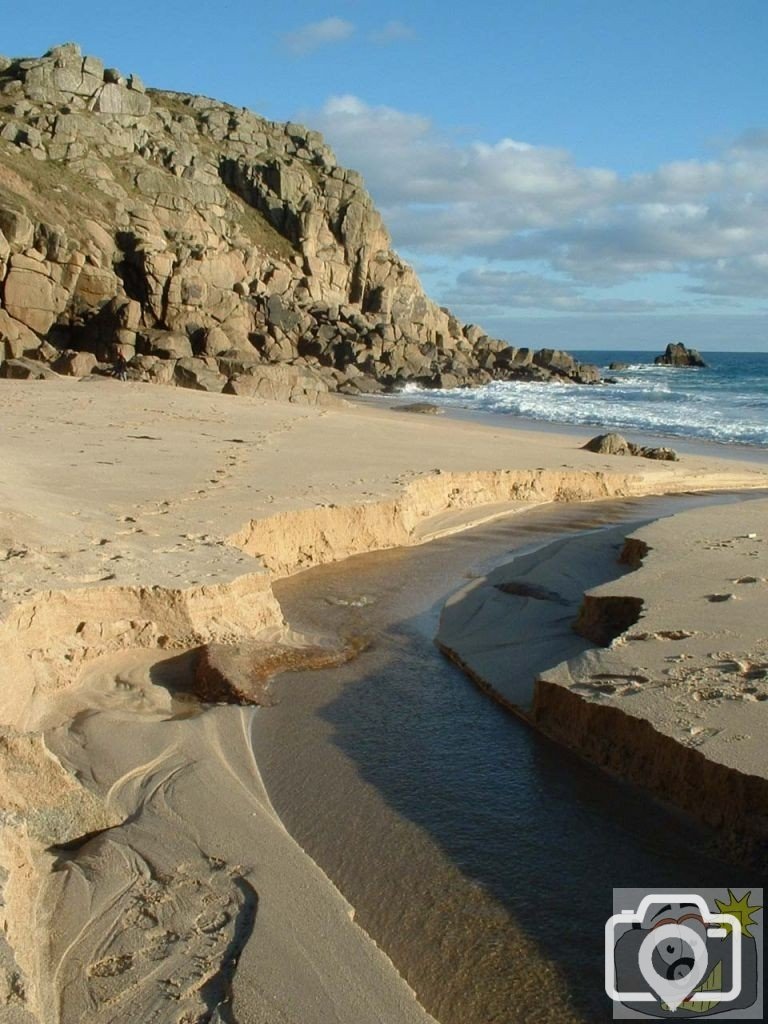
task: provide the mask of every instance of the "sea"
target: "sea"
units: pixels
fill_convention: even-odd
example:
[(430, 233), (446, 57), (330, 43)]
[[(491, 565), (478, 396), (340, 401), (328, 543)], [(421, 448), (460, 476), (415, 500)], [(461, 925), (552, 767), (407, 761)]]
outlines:
[[(768, 448), (768, 353), (702, 352), (707, 368), (680, 368), (657, 366), (653, 363), (654, 353), (649, 351), (572, 351), (578, 361), (596, 364), (612, 382), (589, 386), (567, 383), (495, 382), (477, 389), (457, 389), (428, 392), (430, 402), (475, 413), (503, 414), (527, 420), (588, 426), (603, 431), (636, 431), (665, 438), (693, 438), (712, 442)], [(616, 371), (607, 369), (612, 362), (626, 363), (628, 368)], [(412, 393), (420, 389), (409, 384), (405, 391)]]

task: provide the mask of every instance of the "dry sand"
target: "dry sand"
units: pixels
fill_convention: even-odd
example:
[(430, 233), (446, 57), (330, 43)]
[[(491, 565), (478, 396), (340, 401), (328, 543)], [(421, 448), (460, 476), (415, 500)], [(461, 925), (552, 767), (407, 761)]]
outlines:
[(628, 554), (633, 561), (642, 560), (635, 572), (588, 592), (577, 627), (603, 641), (616, 636), (607, 648), (592, 649), (544, 674), (538, 684), (532, 716), (539, 726), (604, 766), (617, 770), (714, 826), (726, 845), (759, 857), (768, 850), (768, 580), (768, 500), (689, 511), (644, 527), (629, 538)]
[(430, 1020), (387, 959), (352, 921), (349, 905), (282, 828), (262, 787), (249, 740), (250, 708), (220, 707), (196, 713), (173, 693), (173, 681), (191, 669), (185, 651), (195, 645), (253, 640), (297, 644), (271, 591), (270, 578), (361, 551), (417, 542), (538, 502), (768, 485), (768, 475), (757, 466), (686, 457), (680, 464), (600, 456), (579, 450), (572, 439), (344, 405), (312, 408), (95, 379), (78, 382), (0, 382), (3, 475), (0, 483), (0, 863), (5, 873), (3, 923), (8, 942), (0, 948), (0, 1011), (9, 1022), (191, 1022), (236, 1019), (242, 1024), (371, 1024)]

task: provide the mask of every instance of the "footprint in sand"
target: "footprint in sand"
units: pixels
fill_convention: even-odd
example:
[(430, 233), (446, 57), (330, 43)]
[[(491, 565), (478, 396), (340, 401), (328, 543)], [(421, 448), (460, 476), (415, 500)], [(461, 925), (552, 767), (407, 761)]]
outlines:
[(208, 875), (186, 870), (183, 864), (172, 878), (145, 880), (132, 887), (114, 919), (94, 922), (93, 928), (105, 932), (96, 945), (102, 955), (88, 964), (84, 980), (95, 1011), (92, 1024), (117, 1024), (126, 1020), (175, 1021), (179, 1024), (209, 1021), (213, 1010), (226, 1004), (239, 956), (253, 928), (258, 900), (252, 886), (234, 872), (216, 868)]

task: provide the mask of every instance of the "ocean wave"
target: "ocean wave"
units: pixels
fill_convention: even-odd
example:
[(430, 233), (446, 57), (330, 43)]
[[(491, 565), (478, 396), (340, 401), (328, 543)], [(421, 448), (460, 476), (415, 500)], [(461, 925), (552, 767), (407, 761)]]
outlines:
[[(713, 389), (695, 389), (673, 381), (659, 386), (647, 380), (624, 378), (619, 383), (590, 386), (561, 382), (494, 382), (476, 389), (455, 389), (443, 391), (429, 391), (430, 401), (477, 412), (504, 414), (547, 422), (589, 426), (606, 430), (635, 430), (659, 435), (697, 438), (729, 443), (768, 446), (768, 403), (756, 394), (735, 396)], [(422, 390), (417, 385), (408, 385), (405, 390), (410, 393)]]

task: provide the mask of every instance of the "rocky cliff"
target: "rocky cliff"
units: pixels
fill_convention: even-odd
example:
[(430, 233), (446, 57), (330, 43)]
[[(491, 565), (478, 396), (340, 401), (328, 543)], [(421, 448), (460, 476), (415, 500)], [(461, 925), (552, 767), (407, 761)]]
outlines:
[(357, 172), (341, 168), (319, 134), (295, 124), (279, 124), (209, 98), (146, 89), (136, 75), (125, 76), (67, 43), (36, 59), (0, 59), (0, 375), (24, 377), (63, 373), (79, 375), (104, 368), (122, 354), (135, 378), (202, 389), (312, 400), (326, 392), (372, 393), (411, 379), (433, 388), (485, 383), (493, 379), (599, 379), (595, 368), (578, 364), (567, 353), (513, 348), (460, 321), (426, 297), (414, 272), (391, 250), (389, 235)]

